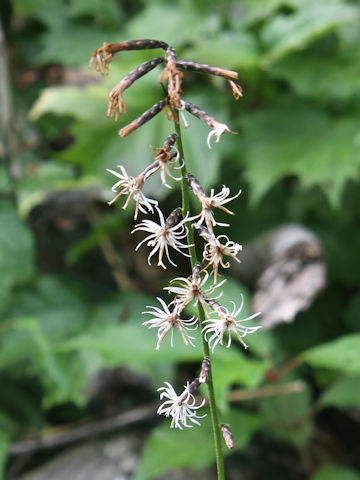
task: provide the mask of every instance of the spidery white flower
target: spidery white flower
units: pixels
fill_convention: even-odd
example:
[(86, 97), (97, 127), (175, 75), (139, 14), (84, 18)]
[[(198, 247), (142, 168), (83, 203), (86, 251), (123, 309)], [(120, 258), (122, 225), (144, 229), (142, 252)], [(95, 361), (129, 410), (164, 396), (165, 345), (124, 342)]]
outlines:
[(241, 297), (241, 303), (238, 309), (234, 302), (230, 302), (233, 304), (233, 309), (230, 314), (228, 309), (218, 304), (214, 299), (207, 302), (213, 310), (209, 315), (213, 315), (215, 318), (209, 318), (203, 322), (206, 326), (201, 330), (212, 351), (212, 353), (219, 342), (222, 345), (225, 332), (228, 332), (228, 342), (226, 346), (228, 348), (230, 347), (232, 339), (231, 334), (233, 333), (245, 349), (247, 346), (243, 340), (246, 335), (256, 332), (262, 326), (248, 327), (241, 324), (245, 322), (257, 317), (261, 312), (256, 313), (244, 319), (236, 320), (236, 318), (241, 312), (244, 303), (242, 294)]
[(229, 226), (229, 224), (217, 222), (214, 217), (213, 209), (216, 208), (220, 209), (229, 214), (234, 216), (234, 212), (230, 211), (230, 210), (223, 206), (236, 198), (241, 194), (241, 189), (235, 196), (228, 198), (230, 194), (230, 189), (223, 184), (222, 190), (218, 193), (214, 195), (214, 189), (211, 189), (210, 196), (202, 195), (198, 196), (202, 206), (201, 212), (197, 215), (190, 218), (189, 220), (193, 220), (198, 219), (195, 225), (194, 223), (195, 228), (199, 228), (204, 222), (211, 233), (213, 232), (213, 228), (217, 225), (222, 226)]
[(190, 393), (189, 386), (190, 388), (189, 381), (184, 387), (184, 391), (178, 396), (170, 383), (164, 382), (168, 386), (157, 389), (161, 392), (160, 397), (160, 401), (164, 398), (169, 399), (162, 403), (156, 412), (160, 415), (164, 415), (167, 417), (172, 417), (171, 428), (178, 428), (182, 429), (184, 427), (192, 428), (194, 426), (187, 423), (189, 421), (199, 426), (200, 424), (197, 419), (204, 418), (207, 414), (200, 416), (196, 413), (198, 409), (204, 406), (205, 402), (205, 398), (199, 405), (196, 405), (196, 400), (193, 394)]
[[(155, 206), (159, 203), (155, 200), (147, 198), (142, 192), (142, 188), (144, 184), (145, 178), (142, 174), (136, 177), (129, 176), (123, 166), (119, 165), (118, 168), (120, 169), (121, 173), (109, 169), (105, 169), (120, 179), (113, 185), (112, 190), (116, 195), (109, 203), (111, 206), (121, 195), (128, 195), (128, 198), (122, 208), (125, 210), (129, 204), (132, 198), (134, 199), (136, 204), (134, 218), (136, 221), (139, 210), (143, 213), (154, 212), (153, 206)], [(121, 188), (120, 192), (117, 191)]]
[[(215, 289), (221, 287), (226, 280), (224, 280), (220, 283), (216, 285), (211, 285), (208, 289), (203, 289), (210, 275), (205, 270), (203, 278), (201, 278), (201, 265), (198, 261), (195, 266), (193, 274), (187, 278), (183, 277), (178, 277), (172, 280), (169, 287), (165, 287), (164, 289), (176, 295), (176, 299), (172, 302), (179, 308), (180, 312), (186, 305), (194, 300), (194, 307), (200, 302), (204, 311), (206, 311), (205, 304), (205, 299), (213, 293)], [(216, 298), (221, 298), (222, 293)], [(196, 266), (200, 271), (196, 271)]]
[(158, 252), (158, 265), (166, 269), (166, 267), (163, 262), (163, 256), (165, 251), (167, 259), (173, 266), (177, 266), (171, 259), (169, 253), (169, 246), (181, 253), (186, 257), (190, 257), (190, 254), (183, 251), (189, 249), (189, 245), (183, 243), (179, 241), (186, 237), (188, 230), (184, 225), (187, 220), (187, 216), (186, 218), (177, 223), (181, 211), (180, 207), (174, 210), (165, 221), (164, 217), (160, 209), (156, 206), (160, 221), (160, 224), (148, 219), (144, 220), (137, 225), (131, 233), (142, 231), (140, 230), (151, 233), (136, 246), (136, 252), (142, 244), (146, 242), (149, 247), (153, 247), (148, 257), (148, 262), (151, 266), (151, 257)]
[(198, 319), (194, 316), (189, 319), (180, 319), (180, 311), (175, 307), (171, 313), (169, 307), (161, 298), (157, 297), (162, 306), (163, 310), (154, 306), (147, 306), (148, 310), (141, 313), (145, 314), (154, 315), (150, 320), (143, 322), (145, 326), (149, 325), (149, 328), (158, 328), (156, 350), (158, 350), (163, 340), (169, 331), (171, 332), (171, 347), (173, 347), (173, 336), (174, 328), (178, 329), (185, 344), (189, 343), (193, 346), (195, 346), (192, 341), (195, 338), (188, 334), (188, 330), (196, 330), (197, 328)]
[(232, 132), (226, 124), (221, 123), (214, 121), (212, 123), (213, 128), (210, 132), (207, 137), (207, 144), (210, 150), (212, 148), (210, 142), (211, 139), (214, 135), (216, 138), (216, 143), (219, 143), (221, 135), (225, 133), (225, 132), (229, 132), (233, 134), (236, 132)]
[(238, 253), (242, 250), (242, 245), (230, 240), (226, 235), (221, 235), (217, 237), (213, 235), (209, 235), (207, 238), (207, 242), (205, 245), (203, 253), (203, 259), (208, 262), (208, 266), (212, 265), (212, 272), (214, 276), (214, 283), (217, 284), (218, 270), (220, 265), (224, 268), (230, 268), (230, 262), (225, 262), (223, 257), (228, 256), (240, 263), (240, 261), (237, 257)]

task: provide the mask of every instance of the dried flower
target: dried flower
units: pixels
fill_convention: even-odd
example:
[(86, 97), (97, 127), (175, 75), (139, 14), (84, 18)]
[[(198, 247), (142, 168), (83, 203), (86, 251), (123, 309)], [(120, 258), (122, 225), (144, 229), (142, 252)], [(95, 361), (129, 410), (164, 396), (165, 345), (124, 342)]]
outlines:
[(136, 252), (142, 244), (146, 242), (148, 246), (153, 247), (148, 257), (148, 262), (151, 266), (151, 257), (157, 252), (159, 252), (157, 265), (167, 269), (162, 260), (164, 252), (165, 252), (167, 258), (172, 265), (176, 267), (177, 266), (171, 259), (169, 255), (169, 246), (170, 246), (185, 256), (189, 257), (191, 256), (183, 251), (188, 249), (190, 246), (179, 241), (186, 237), (188, 231), (184, 224), (188, 220), (187, 217), (179, 222), (178, 220), (182, 210), (179, 208), (175, 209), (169, 216), (166, 221), (160, 209), (156, 206), (160, 221), (160, 224), (150, 220), (144, 220), (137, 225), (131, 233), (142, 230), (151, 233), (136, 246)]
[[(128, 198), (122, 208), (125, 210), (129, 204), (132, 198), (134, 199), (136, 204), (134, 218), (136, 221), (139, 210), (143, 213), (147, 213), (146, 209), (153, 214), (153, 206), (155, 206), (159, 203), (156, 200), (150, 199), (143, 194), (142, 189), (146, 177), (142, 174), (136, 177), (129, 176), (123, 166), (117, 165), (121, 172), (121, 173), (109, 169), (105, 169), (120, 179), (113, 185), (112, 190), (114, 192), (118, 192), (114, 198), (109, 203), (111, 206), (121, 195), (128, 195)], [(117, 191), (121, 188), (120, 192)]]
[(120, 113), (126, 113), (126, 109), (124, 104), (123, 97), (122, 93), (128, 88), (137, 80), (152, 70), (158, 65), (164, 61), (163, 57), (156, 57), (144, 63), (137, 67), (133, 70), (116, 85), (111, 91), (109, 95), (108, 103), (107, 116), (111, 117), (113, 114), (117, 122)]
[(234, 96), (237, 101), (242, 96), (242, 89), (240, 85), (235, 81), (238, 77), (238, 73), (234, 71), (229, 70), (200, 63), (187, 61), (177, 61), (176, 63), (177, 67), (187, 71), (194, 71), (203, 73), (210, 74), (222, 77), (227, 80), (232, 90)]
[(215, 220), (213, 212), (213, 208), (217, 208), (222, 210), (229, 214), (234, 215), (234, 213), (223, 206), (224, 205), (236, 198), (241, 194), (241, 190), (234, 196), (229, 199), (230, 189), (223, 184), (222, 191), (215, 195), (214, 193), (214, 189), (211, 189), (210, 196), (207, 196), (201, 187), (197, 179), (192, 174), (187, 174), (189, 184), (194, 193), (198, 198), (202, 205), (202, 211), (197, 215), (188, 219), (193, 220), (198, 219), (197, 223), (194, 226), (198, 228), (205, 222), (208, 229), (213, 234), (213, 227), (217, 225), (222, 226), (230, 226), (228, 224), (217, 222)]
[(94, 70), (103, 74), (108, 74), (108, 65), (113, 59), (115, 54), (121, 51), (125, 51), (149, 49), (153, 49), (160, 48), (165, 50), (169, 47), (167, 43), (161, 41), (149, 39), (139, 39), (137, 40), (124, 41), (119, 43), (104, 43), (103, 46), (94, 51), (90, 60), (90, 68), (94, 68)]
[(130, 134), (134, 131), (153, 118), (163, 109), (168, 105), (167, 99), (160, 101), (152, 106), (136, 119), (126, 126), (119, 130), (119, 134), (122, 138)]
[(166, 80), (168, 89), (168, 95), (170, 103), (173, 107), (178, 108), (181, 106), (181, 97), (182, 91), (181, 87), (183, 75), (183, 73), (177, 69), (176, 60), (176, 53), (174, 48), (170, 47), (166, 51), (166, 66), (163, 71), (161, 76), (161, 80)]
[(179, 158), (179, 153), (177, 149), (173, 150), (177, 137), (177, 133), (173, 133), (168, 136), (163, 145), (163, 147), (152, 150), (157, 152), (156, 158), (154, 159), (158, 161), (161, 172), (161, 176), (162, 184), (169, 189), (173, 188), (166, 183), (166, 175), (170, 176), (173, 179), (178, 181), (181, 180), (181, 177), (176, 177), (172, 175), (169, 168), (170, 163), (173, 169), (181, 169), (182, 164), (175, 168), (175, 163)]
[[(171, 293), (177, 295), (173, 303), (181, 310), (189, 303), (194, 300), (194, 307), (200, 302), (205, 312), (206, 311), (205, 302), (206, 297), (212, 294), (216, 288), (220, 287), (227, 280), (223, 280), (220, 284), (210, 286), (210, 287), (204, 290), (202, 288), (206, 283), (209, 277), (209, 273), (205, 271), (202, 280), (199, 272), (202, 268), (201, 264), (197, 262), (194, 268), (193, 274), (187, 278), (183, 277), (178, 277), (172, 280), (169, 287), (165, 287), (164, 290), (168, 290)], [(216, 298), (220, 298), (221, 294)]]
[(211, 360), (209, 357), (205, 357), (202, 363), (201, 370), (198, 379), (199, 379), (199, 383), (205, 383), (207, 380), (210, 372), (211, 366)]
[(196, 406), (196, 400), (192, 393), (189, 390), (189, 381), (184, 387), (184, 391), (178, 396), (170, 383), (164, 382), (168, 387), (161, 387), (157, 390), (161, 392), (160, 399), (166, 398), (169, 399), (162, 403), (156, 412), (160, 415), (164, 415), (167, 417), (172, 417), (171, 428), (183, 428), (183, 426), (190, 428), (194, 426), (187, 423), (189, 421), (195, 424), (200, 425), (197, 419), (203, 418), (207, 415), (198, 416), (196, 411), (205, 405), (205, 398), (200, 404)]
[(224, 440), (226, 444), (226, 445), (230, 450), (234, 448), (234, 443), (231, 430), (230, 429), (229, 425), (222, 423), (221, 425), (221, 429)]
[(261, 313), (259, 312), (254, 314), (244, 319), (236, 320), (236, 317), (240, 314), (244, 303), (242, 294), (240, 308), (237, 308), (234, 302), (230, 302), (234, 305), (231, 314), (228, 309), (220, 305), (213, 299), (206, 301), (213, 310), (209, 316), (214, 315), (214, 318), (209, 318), (202, 323), (207, 324), (201, 331), (213, 352), (218, 343), (222, 344), (223, 342), (224, 333), (227, 331), (229, 335), (228, 339), (227, 348), (230, 347), (232, 338), (230, 333), (233, 333), (245, 349), (247, 346), (243, 340), (243, 337), (256, 331), (262, 326), (248, 327), (243, 326), (242, 323), (257, 317)]
[(189, 342), (193, 346), (195, 345), (191, 342), (194, 338), (187, 333), (187, 330), (193, 330), (197, 329), (198, 319), (194, 316), (189, 319), (180, 319), (180, 311), (175, 307), (171, 313), (169, 307), (161, 298), (157, 297), (162, 306), (163, 310), (157, 307), (152, 306), (148, 306), (145, 308), (152, 309), (141, 313), (153, 315), (155, 316), (142, 324), (146, 326), (149, 325), (149, 328), (158, 328), (158, 334), (157, 332), (158, 341), (155, 349), (158, 350), (163, 340), (169, 331), (171, 332), (171, 347), (173, 347), (173, 335), (174, 327), (178, 329), (186, 346)]

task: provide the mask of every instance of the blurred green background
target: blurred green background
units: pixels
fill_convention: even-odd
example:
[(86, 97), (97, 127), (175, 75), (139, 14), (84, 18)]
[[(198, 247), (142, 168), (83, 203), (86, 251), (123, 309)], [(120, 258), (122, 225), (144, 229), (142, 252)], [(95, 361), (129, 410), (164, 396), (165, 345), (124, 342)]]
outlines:
[[(189, 171), (197, 176), (205, 189), (226, 184), (234, 191), (244, 190), (235, 205), (237, 214), (226, 234), (236, 242), (247, 243), (275, 226), (297, 221), (317, 233), (324, 246), (328, 272), (327, 287), (307, 311), (298, 315), (294, 323), (252, 336), (246, 354), (238, 348), (216, 350), (214, 372), (222, 419), (231, 423), (238, 451), (226, 461), (244, 479), (274, 478), (323, 480), (360, 478), (359, 410), (360, 401), (360, 1), (328, 0), (151, 1), (103, 0), (4, 0), (0, 5), (4, 38), (1, 45), (0, 244), (0, 467), (12, 477), (47, 460), (36, 452), (19, 467), (18, 456), (8, 455), (13, 443), (49, 431), (53, 426), (95, 421), (156, 399), (156, 389), (167, 379), (179, 387), (197, 371), (202, 351), (184, 347), (178, 342), (173, 350), (165, 343), (156, 353), (154, 332), (141, 327), (143, 306), (155, 304), (155, 297), (177, 272), (146, 267), (146, 248), (135, 257), (132, 212), (106, 206), (114, 178), (104, 170), (122, 164), (132, 176), (140, 172), (153, 158), (148, 146), (159, 147), (173, 128), (163, 114), (122, 140), (116, 131), (163, 97), (157, 69), (137, 82), (124, 95), (128, 112), (116, 123), (105, 116), (108, 92), (117, 82), (140, 63), (160, 52), (122, 52), (110, 66), (110, 73), (105, 79), (88, 70), (89, 55), (104, 42), (154, 37), (175, 46), (179, 59), (196, 61), (238, 71), (245, 96), (236, 103), (223, 79), (190, 73), (185, 74), (183, 99), (195, 103), (239, 134), (222, 136), (221, 143), (209, 150), (206, 145), (208, 127), (189, 115), (190, 128), (183, 132)], [(143, 426), (149, 435), (135, 478), (155, 478), (169, 469), (186, 466), (201, 470), (215, 462), (206, 419), (202, 428), (181, 432), (170, 431), (168, 422)], [(228, 403), (228, 391), (241, 388), (256, 389), (271, 384), (270, 374), (295, 360), (300, 361), (280, 382), (303, 381), (301, 392)], [(90, 396), (87, 385), (100, 369), (126, 367), (129, 376), (145, 376), (138, 387), (124, 385), (120, 394)], [(147, 192), (166, 202), (168, 213), (179, 204), (179, 190), (159, 190), (159, 183), (151, 178)], [(231, 300), (245, 288), (230, 278), (224, 300)], [(181, 274), (189, 275), (184, 263)], [(202, 444), (201, 453), (192, 446)]]

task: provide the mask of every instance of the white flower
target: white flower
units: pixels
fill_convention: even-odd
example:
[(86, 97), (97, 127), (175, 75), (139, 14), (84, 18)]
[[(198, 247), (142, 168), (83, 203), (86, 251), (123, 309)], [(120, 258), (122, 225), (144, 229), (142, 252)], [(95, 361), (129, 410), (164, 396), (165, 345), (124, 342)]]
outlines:
[[(209, 277), (209, 273), (205, 271), (202, 279), (200, 273), (191, 275), (187, 278), (183, 277), (178, 277), (172, 280), (169, 287), (165, 287), (164, 289), (177, 296), (173, 302), (178, 307), (180, 311), (189, 303), (194, 300), (194, 307), (200, 302), (204, 311), (206, 311), (205, 304), (205, 298), (213, 293), (215, 289), (221, 286), (226, 280), (224, 280), (220, 283), (216, 285), (213, 285), (206, 289), (202, 289), (206, 283)], [(222, 293), (216, 298), (220, 298)]]
[[(221, 235), (217, 237), (213, 235), (207, 237), (208, 242), (205, 245), (203, 253), (203, 259), (208, 262), (208, 266), (212, 265), (212, 272), (214, 275), (214, 282), (217, 283), (218, 269), (220, 264), (224, 268), (230, 268), (230, 262), (224, 262), (223, 256), (228, 256), (240, 263), (240, 261), (237, 257), (238, 253), (242, 250), (242, 245), (229, 240), (229, 238), (225, 235)], [(225, 243), (221, 243), (221, 239), (225, 241)]]
[[(122, 208), (125, 210), (129, 204), (132, 198), (134, 198), (136, 204), (134, 218), (136, 221), (139, 210), (143, 213), (147, 213), (146, 209), (153, 214), (153, 207), (159, 203), (156, 200), (150, 199), (143, 194), (142, 189), (145, 179), (143, 175), (139, 175), (137, 178), (128, 175), (124, 167), (120, 165), (117, 167), (121, 170), (121, 174), (108, 168), (107, 171), (119, 178), (120, 180), (113, 185), (112, 191), (118, 194), (108, 203), (111, 205), (122, 195), (128, 195), (128, 198)], [(121, 188), (120, 192), (117, 191)]]
[(158, 415), (164, 415), (167, 417), (172, 417), (171, 428), (179, 428), (182, 430), (183, 426), (190, 428), (194, 426), (187, 423), (189, 421), (200, 426), (200, 424), (196, 419), (203, 418), (207, 415), (198, 416), (196, 410), (204, 406), (205, 402), (205, 398), (200, 404), (196, 406), (196, 400), (193, 394), (190, 393), (189, 388), (189, 382), (184, 386), (184, 390), (182, 394), (178, 396), (170, 383), (164, 382), (168, 387), (160, 387), (157, 391), (161, 391), (160, 400), (167, 398), (168, 400), (161, 404), (157, 411)]
[(211, 189), (210, 196), (200, 196), (198, 197), (202, 205), (202, 209), (200, 214), (190, 218), (189, 220), (194, 220), (198, 218), (198, 220), (194, 226), (198, 229), (204, 222), (211, 233), (213, 231), (213, 227), (217, 225), (222, 226), (230, 226), (228, 224), (217, 222), (216, 223), (213, 212), (214, 207), (222, 210), (229, 214), (234, 215), (234, 213), (222, 205), (224, 205), (236, 198), (241, 194), (241, 189), (235, 196), (228, 198), (230, 194), (230, 189), (223, 184), (222, 190), (218, 193), (214, 195), (214, 189)]
[(131, 233), (143, 230), (143, 231), (151, 233), (136, 246), (136, 252), (142, 244), (146, 242), (149, 247), (153, 247), (148, 257), (148, 263), (151, 265), (150, 261), (152, 256), (157, 252), (159, 252), (157, 265), (167, 269), (162, 260), (164, 252), (165, 252), (167, 258), (172, 265), (176, 267), (177, 265), (170, 259), (168, 246), (170, 246), (185, 256), (190, 257), (190, 254), (183, 252), (190, 246), (179, 241), (187, 236), (188, 230), (184, 225), (187, 220), (187, 217), (176, 224), (180, 209), (175, 209), (169, 216), (166, 221), (160, 209), (156, 205), (155, 207), (159, 216), (160, 224), (150, 220), (144, 220), (137, 225)]
[[(157, 332), (158, 341), (155, 349), (158, 350), (163, 340), (169, 331), (171, 332), (171, 347), (173, 347), (173, 335), (174, 327), (178, 329), (186, 346), (189, 342), (192, 346), (196, 346), (192, 342), (193, 338), (187, 332), (187, 330), (193, 330), (197, 329), (197, 325), (198, 319), (194, 316), (189, 319), (180, 319), (180, 312), (176, 307), (171, 313), (166, 303), (161, 298), (157, 297), (162, 306), (163, 310), (157, 307), (151, 306), (146, 306), (149, 310), (141, 313), (153, 315), (155, 316), (142, 324), (145, 325), (149, 325), (149, 328), (158, 328), (158, 334)], [(191, 328), (190, 327), (195, 325), (195, 327)]]
[(234, 302), (230, 302), (234, 305), (231, 314), (228, 309), (220, 305), (214, 301), (208, 301), (208, 303), (214, 311), (209, 314), (216, 317), (207, 319), (202, 323), (207, 324), (201, 331), (213, 352), (218, 343), (222, 344), (223, 342), (224, 333), (227, 331), (229, 336), (226, 347), (229, 348), (232, 340), (231, 334), (233, 333), (244, 347), (248, 348), (243, 339), (246, 335), (256, 332), (262, 326), (249, 327), (243, 326), (242, 323), (257, 317), (261, 313), (259, 312), (241, 320), (236, 320), (236, 318), (240, 313), (243, 307), (243, 297), (241, 294), (241, 304), (238, 310)]
[(214, 121), (213, 120), (212, 125), (214, 128), (210, 132), (207, 137), (207, 144), (210, 150), (212, 148), (210, 142), (211, 139), (214, 135), (216, 138), (216, 143), (219, 143), (221, 135), (226, 132), (234, 133), (236, 132), (232, 132), (226, 124), (221, 123)]

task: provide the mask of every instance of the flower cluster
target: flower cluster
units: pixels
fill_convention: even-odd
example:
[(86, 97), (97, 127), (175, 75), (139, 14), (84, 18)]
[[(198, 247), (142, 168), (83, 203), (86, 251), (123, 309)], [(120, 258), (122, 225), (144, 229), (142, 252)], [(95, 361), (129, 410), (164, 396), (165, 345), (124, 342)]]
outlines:
[[(112, 189), (116, 196), (109, 202), (110, 206), (122, 196), (126, 197), (123, 209), (127, 208), (132, 199), (135, 203), (135, 221), (140, 213), (157, 215), (158, 220), (142, 219), (134, 228), (132, 233), (146, 232), (146, 236), (137, 244), (136, 251), (144, 244), (149, 247), (148, 262), (150, 266), (152, 257), (157, 256), (157, 265), (165, 269), (167, 262), (176, 267), (171, 257), (171, 249), (192, 259), (192, 273), (187, 277), (176, 276), (165, 289), (174, 298), (168, 303), (158, 296), (159, 306), (147, 306), (143, 314), (151, 316), (142, 324), (152, 329), (157, 329), (156, 351), (160, 348), (165, 338), (170, 336), (170, 346), (174, 345), (174, 332), (178, 331), (183, 343), (195, 347), (195, 337), (190, 333), (198, 328), (208, 346), (205, 351), (212, 351), (227, 338), (226, 347), (230, 348), (233, 336), (247, 349), (243, 337), (258, 330), (260, 326), (245, 326), (244, 323), (257, 317), (259, 313), (244, 318), (240, 317), (244, 306), (243, 295), (238, 306), (233, 301), (231, 309), (218, 303), (223, 293), (220, 289), (227, 280), (218, 281), (220, 268), (230, 268), (229, 258), (239, 262), (238, 255), (243, 247), (222, 234), (217, 236), (213, 230), (217, 227), (230, 226), (215, 219), (216, 209), (231, 215), (235, 213), (224, 206), (241, 195), (241, 190), (230, 197), (230, 189), (224, 185), (218, 194), (212, 188), (208, 196), (194, 175), (186, 172), (184, 160), (174, 146), (179, 140), (176, 133), (172, 133), (165, 141), (162, 147), (151, 150), (156, 153), (153, 162), (135, 177), (128, 175), (124, 167), (119, 165), (119, 171), (107, 170), (118, 178)], [(228, 81), (237, 100), (242, 94), (241, 87), (236, 83), (237, 73), (208, 65), (177, 60), (175, 50), (164, 42), (144, 39), (104, 45), (93, 53), (91, 64), (102, 73), (107, 73), (107, 66), (118, 52), (126, 50), (151, 49), (163, 49), (166, 56), (153, 58), (136, 68), (117, 84), (110, 93), (107, 114), (117, 119), (120, 113), (126, 112), (122, 93), (138, 79), (159, 65), (164, 64), (161, 81), (167, 84), (167, 97), (154, 105), (138, 118), (120, 130), (119, 135), (124, 137), (158, 114), (161, 110), (165, 110), (169, 119), (177, 123), (179, 114), (187, 124), (184, 114), (185, 110), (210, 126), (211, 130), (207, 138), (209, 149), (211, 137), (215, 136), (217, 144), (224, 132), (233, 132), (224, 124), (219, 122), (198, 107), (182, 99), (182, 87), (183, 71), (201, 72), (219, 76)], [(191, 427), (202, 417), (196, 412), (204, 405), (205, 399), (197, 405), (194, 393), (200, 384), (211, 380), (211, 358), (205, 356), (199, 377), (185, 385), (180, 396), (167, 381), (164, 387), (159, 388), (161, 400), (165, 400), (158, 409), (158, 413), (172, 418), (171, 426), (176, 428)], [(186, 207), (174, 209), (166, 218), (160, 209), (157, 201), (146, 196), (143, 191), (146, 180), (158, 170), (164, 187), (173, 188), (167, 182), (169, 177), (176, 181), (181, 180), (183, 188), (189, 187), (199, 202), (201, 208), (200, 213), (191, 216)], [(200, 238), (204, 240), (202, 262), (195, 262), (195, 246), (189, 236), (190, 229), (196, 229)], [(186, 315), (186, 307), (190, 304), (198, 307), (200, 318)], [(227, 425), (223, 429), (224, 437), (228, 445), (232, 444), (231, 433)], [(172, 172), (177, 169), (182, 169), (182, 177), (176, 177)]]

